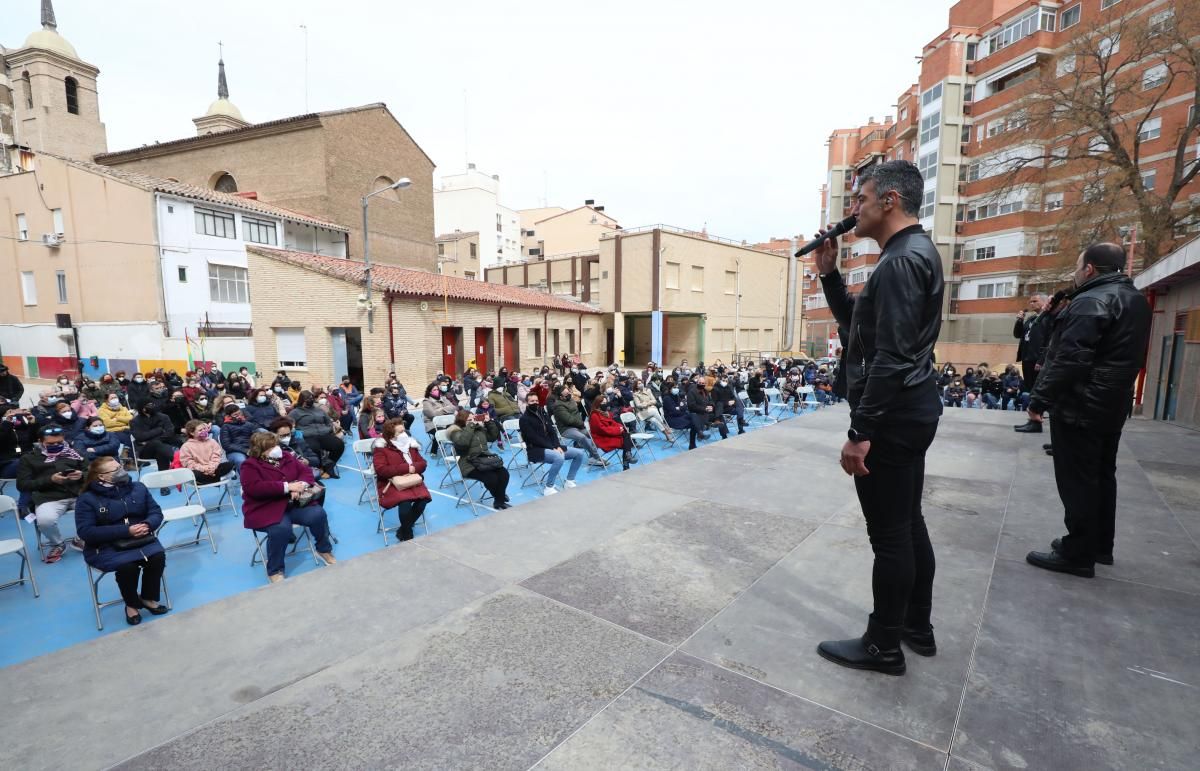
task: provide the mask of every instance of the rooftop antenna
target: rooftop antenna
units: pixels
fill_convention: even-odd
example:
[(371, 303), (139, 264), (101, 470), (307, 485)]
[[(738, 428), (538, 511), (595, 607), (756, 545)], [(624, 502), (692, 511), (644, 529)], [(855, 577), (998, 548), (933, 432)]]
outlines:
[(308, 44), (308, 28), (304, 23), (298, 26), (303, 31), (304, 37), (304, 102), (305, 106), (304, 110), (306, 114), (309, 112), (309, 67)]
[(469, 167), (469, 144), (468, 121), (468, 94), (467, 89), (463, 88), (463, 116), (464, 138), (464, 171)]

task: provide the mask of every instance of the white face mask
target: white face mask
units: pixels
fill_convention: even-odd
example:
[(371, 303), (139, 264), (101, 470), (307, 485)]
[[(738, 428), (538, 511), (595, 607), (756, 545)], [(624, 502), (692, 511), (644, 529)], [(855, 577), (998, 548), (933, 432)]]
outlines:
[(134, 382), (139, 383), (140, 383), (144, 382), (144, 378), (143, 378), (139, 376), (134, 378)]
[(202, 407), (207, 406), (209, 400), (205, 399), (201, 399), (197, 401), (198, 405)]
[(261, 396), (256, 397), (256, 401), (258, 404), (262, 404), (266, 403), (267, 399), (265, 396), (259, 395)]
[(103, 425), (96, 425), (88, 429), (91, 434), (98, 436), (103, 435), (106, 431)]
[(63, 418), (70, 419), (73, 417), (73, 411), (67, 410), (60, 413)]
[(292, 435), (282, 436), (278, 437), (278, 441), (285, 446), (290, 446), (292, 439)]
[(321, 399), (319, 400), (318, 400), (317, 404), (322, 407), (327, 406), (329, 400), (325, 399)]
[(120, 401), (117, 399), (110, 399), (107, 403), (110, 408), (115, 410), (120, 408)]
[(274, 460), (278, 460), (282, 458), (283, 454), (283, 450), (281, 446), (276, 446), (268, 450), (267, 457)]
[(407, 449), (410, 445), (410, 437), (405, 433), (397, 433), (392, 440), (393, 444), (399, 449)]

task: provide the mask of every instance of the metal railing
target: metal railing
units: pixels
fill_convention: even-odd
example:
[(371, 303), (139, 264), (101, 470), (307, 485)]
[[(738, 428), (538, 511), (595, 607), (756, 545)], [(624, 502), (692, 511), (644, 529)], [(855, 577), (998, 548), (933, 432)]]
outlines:
[(755, 251), (764, 251), (755, 249), (747, 242), (724, 238), (698, 231), (662, 224), (654, 224), (632, 228), (624, 228), (601, 235), (601, 241), (617, 237), (641, 234), (651, 232), (655, 229), (674, 234), (693, 237), (713, 242), (749, 249)]

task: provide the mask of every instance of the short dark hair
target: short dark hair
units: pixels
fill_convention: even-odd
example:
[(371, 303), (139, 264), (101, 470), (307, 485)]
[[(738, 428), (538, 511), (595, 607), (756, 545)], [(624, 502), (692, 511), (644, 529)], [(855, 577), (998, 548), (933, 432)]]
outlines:
[(881, 198), (888, 192), (896, 192), (900, 198), (903, 211), (910, 216), (918, 216), (924, 195), (924, 180), (918, 168), (912, 162), (901, 160), (892, 160), (870, 167), (859, 176), (859, 191), (863, 188), (868, 181), (874, 181), (876, 196)]
[(1126, 253), (1122, 247), (1114, 243), (1100, 243), (1088, 247), (1083, 254), (1084, 265), (1092, 264), (1098, 274), (1122, 272), (1126, 264)]
[(281, 428), (286, 427), (292, 430), (295, 428), (295, 424), (293, 420), (284, 416), (280, 416), (274, 420), (269, 424), (268, 428), (271, 433), (276, 433)]

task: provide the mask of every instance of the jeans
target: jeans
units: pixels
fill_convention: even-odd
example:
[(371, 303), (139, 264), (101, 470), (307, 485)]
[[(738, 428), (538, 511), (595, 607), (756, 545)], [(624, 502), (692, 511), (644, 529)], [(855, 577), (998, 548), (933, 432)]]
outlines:
[(583, 450), (576, 448), (569, 448), (565, 450), (544, 450), (544, 463), (550, 466), (545, 482), (545, 487), (554, 487), (559, 471), (566, 460), (570, 460), (570, 465), (566, 479), (573, 481), (586, 456)]
[(892, 424), (882, 427), (873, 439), (865, 461), (870, 474), (854, 478), (857, 494), (864, 513), (869, 539), (875, 556), (872, 577), (874, 604), (873, 618), (885, 627), (897, 627), (905, 622), (908, 607), (926, 608), (931, 606), (935, 558), (921, 510), (926, 452), (933, 440), (937, 429), (937, 422), (924, 424)]
[[(161, 580), (165, 570), (165, 553), (159, 553), (151, 557), (122, 565), (114, 571), (114, 577), (123, 599), (127, 607), (136, 608), (143, 608), (142, 599), (157, 603), (160, 598)], [(138, 590), (138, 580), (140, 573), (142, 581), (142, 587), (140, 596)]]
[(1001, 399), (990, 393), (984, 393), (982, 396), (982, 400), (987, 409), (997, 409)]
[(241, 465), (243, 464), (247, 457), (244, 453), (234, 451), (236, 452), (228, 452), (227, 457), (228, 461), (233, 462), (234, 468), (240, 470)]
[(293, 534), (293, 524), (306, 527), (310, 530), (315, 543), (316, 550), (320, 553), (330, 553), (332, 548), (330, 541), (327, 514), (321, 505), (311, 505), (304, 507), (288, 506), (281, 520), (273, 525), (256, 531), (267, 534), (267, 552), (266, 569), (268, 575), (282, 574), (284, 570), (284, 558)]
[(739, 433), (744, 432), (746, 425), (744, 417), (744, 406), (740, 400), (735, 399), (733, 405), (723, 404), (719, 405), (721, 414), (727, 416), (731, 415), (736, 416), (736, 422)]
[(1101, 433), (1056, 420), (1052, 412), (1050, 420), (1054, 447), (1054, 467), (1056, 484), (1064, 507), (1067, 535), (1063, 537), (1060, 552), (1070, 562), (1093, 565), (1097, 554), (1111, 555), (1114, 546), (1117, 486), (1116, 475), (1116, 458), (1122, 432)]
[(36, 524), (38, 530), (44, 534), (48, 542), (53, 546), (62, 544), (64, 540), (59, 527), (59, 520), (66, 512), (74, 506), (75, 498), (69, 498), (61, 500), (48, 502), (38, 505), (35, 510)]
[(397, 507), (400, 523), (397, 533), (398, 540), (404, 541), (413, 539), (414, 535), (413, 528), (422, 515), (429, 501), (422, 499), (420, 500), (410, 500), (401, 502)]
[(560, 431), (561, 436), (565, 439), (570, 439), (576, 447), (581, 449), (594, 459), (600, 459), (601, 455), (591, 439), (585, 432), (577, 428), (571, 427)]

